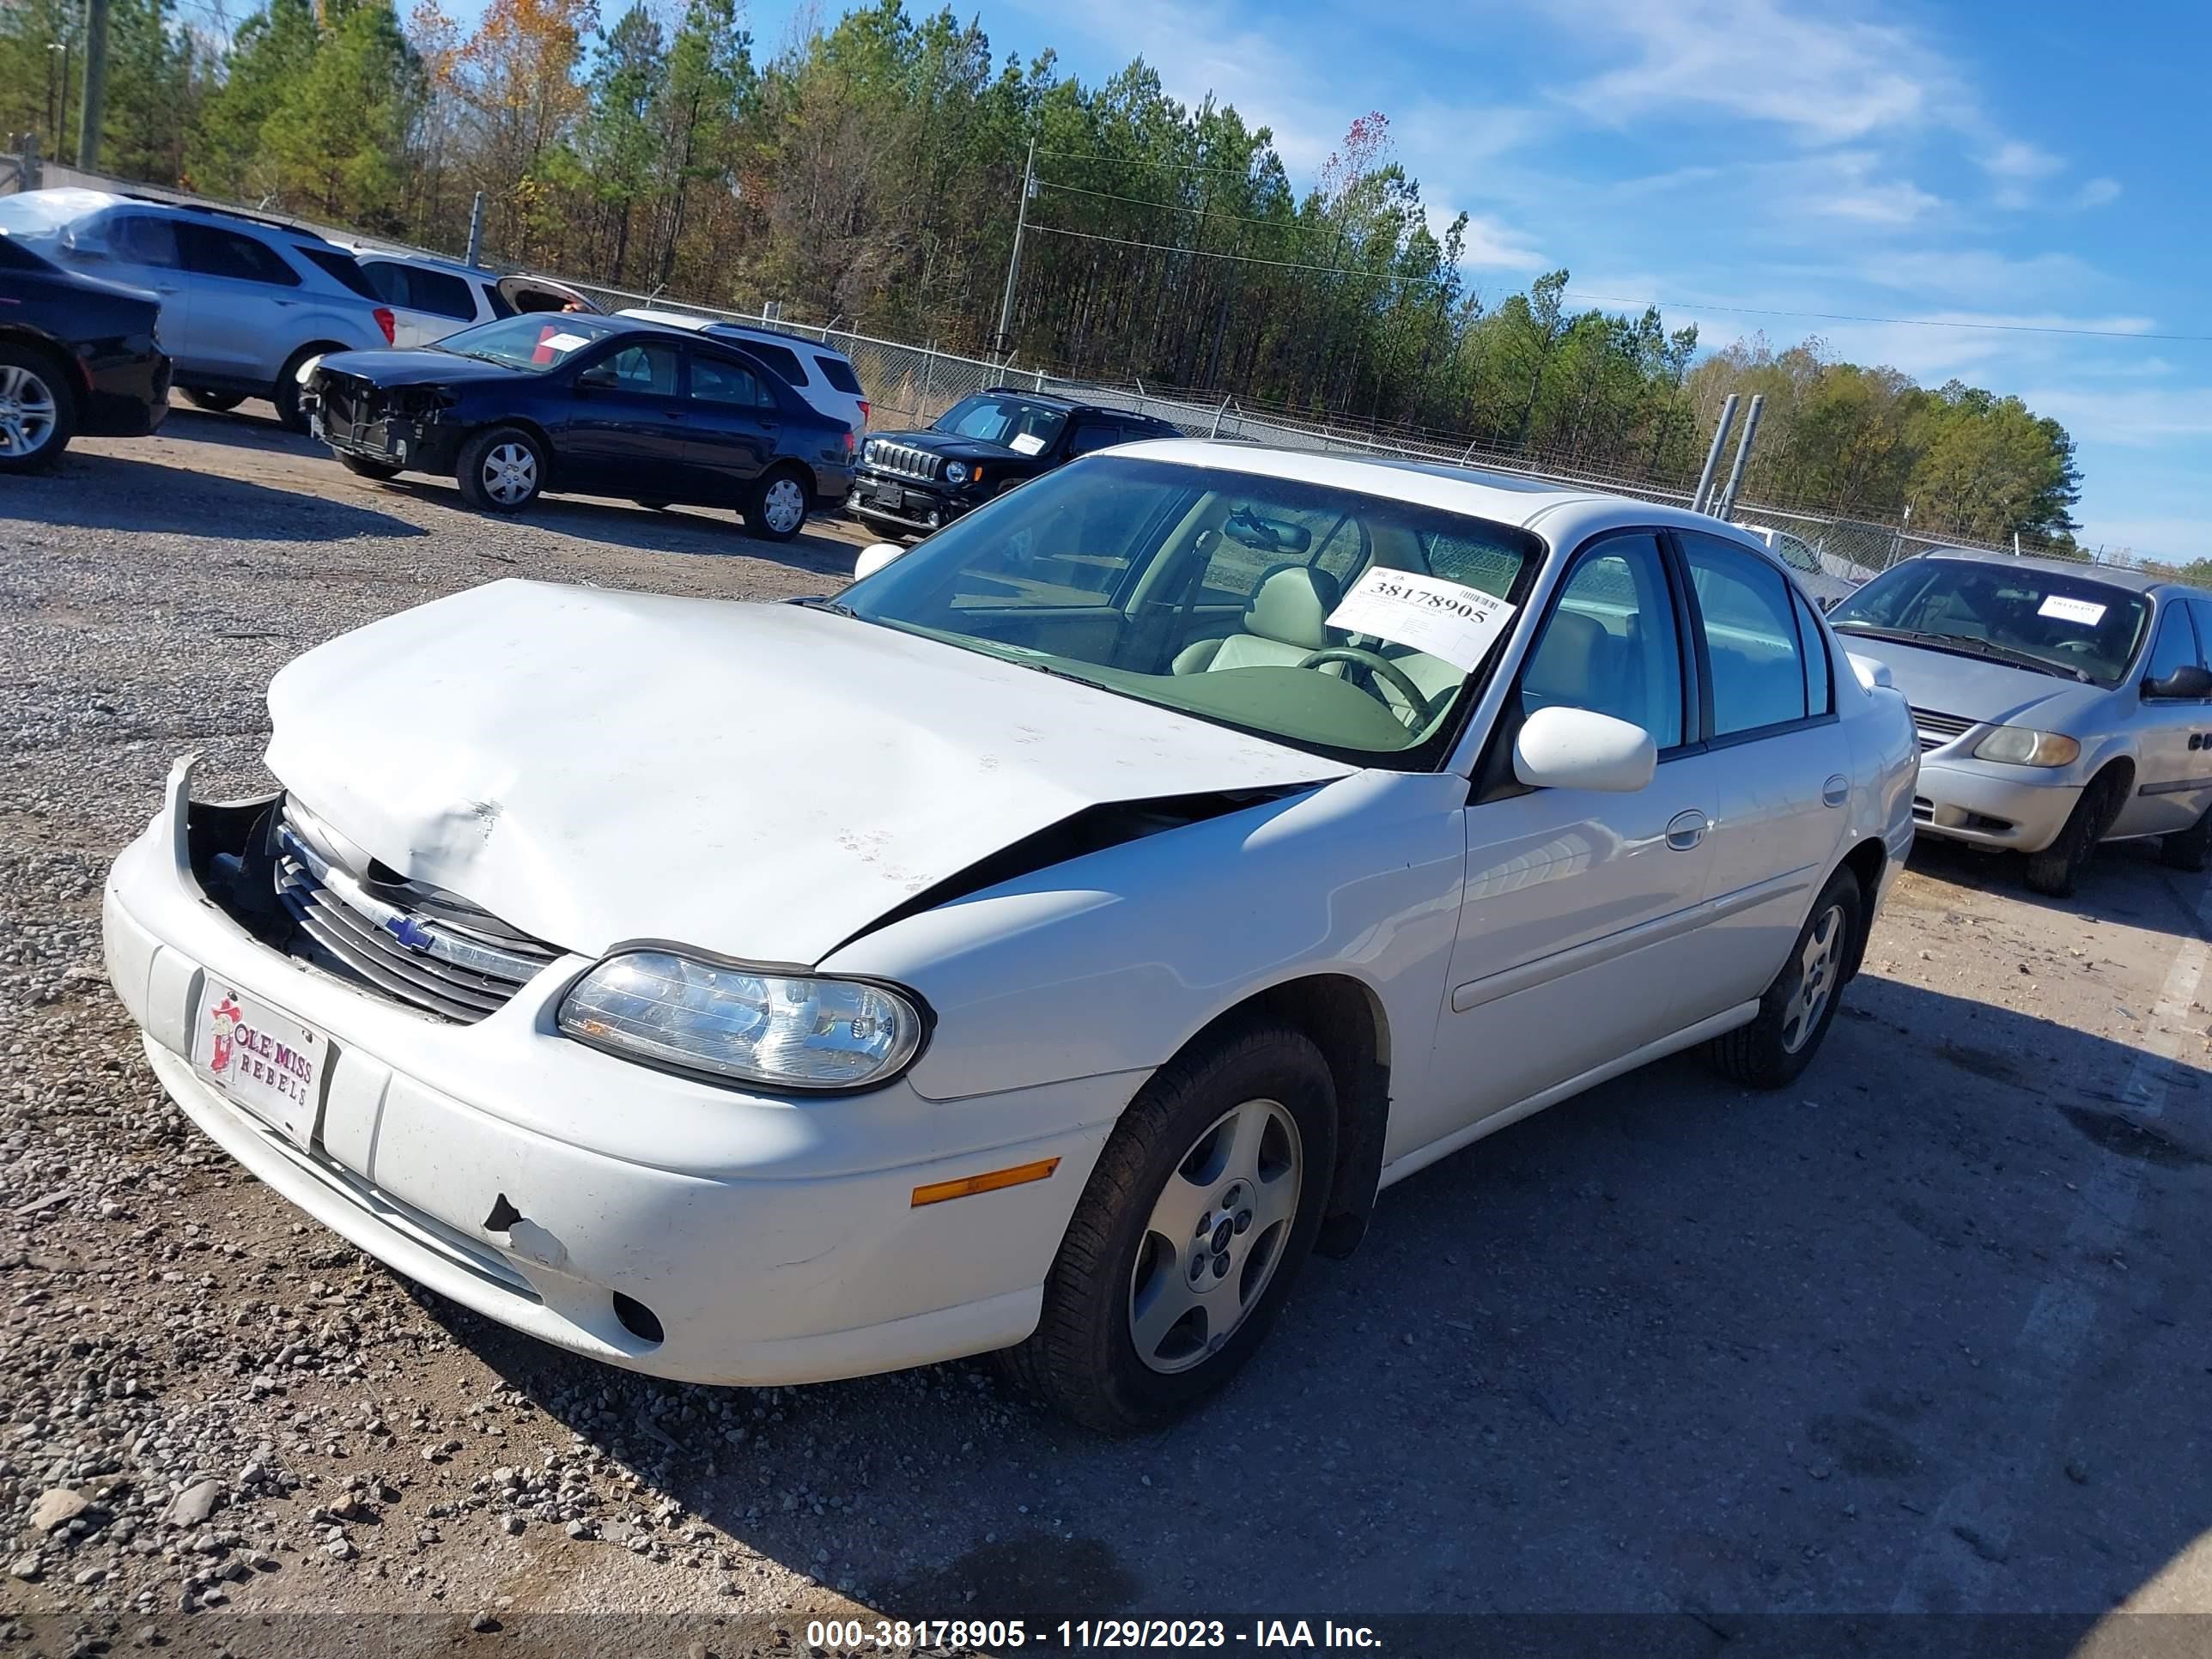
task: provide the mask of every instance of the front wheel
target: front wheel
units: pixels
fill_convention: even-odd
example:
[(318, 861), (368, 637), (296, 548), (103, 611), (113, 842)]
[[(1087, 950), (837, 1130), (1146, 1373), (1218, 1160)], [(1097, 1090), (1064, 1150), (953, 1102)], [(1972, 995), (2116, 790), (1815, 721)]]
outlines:
[(346, 470), (360, 477), (380, 482), (388, 481), (397, 477), (403, 469), (398, 465), (379, 461), (350, 453), (340, 453), (337, 458)]
[(2041, 895), (2062, 898), (2072, 896), (2081, 872), (2124, 804), (2125, 783), (2110, 769), (2100, 775), (2083, 790), (2060, 832), (2049, 848), (2027, 856), (2024, 873), (2027, 887)]
[(546, 465), (538, 441), (529, 433), (514, 426), (492, 428), (471, 438), (461, 448), (455, 473), (464, 501), (478, 510), (506, 514), (520, 512), (536, 499), (543, 487)]
[(2203, 872), (2212, 862), (2212, 808), (2209, 808), (2190, 830), (2160, 838), (2160, 855), (2168, 866), (2192, 873)]
[(237, 408), (244, 400), (244, 395), (240, 393), (185, 387), (184, 395), (194, 406), (209, 412), (228, 412)]
[(808, 489), (797, 474), (786, 469), (766, 473), (752, 488), (740, 509), (746, 531), (757, 538), (781, 543), (794, 539), (805, 525), (808, 506)]
[(1784, 1088), (1808, 1066), (1832, 1021), (1845, 972), (1863, 921), (1864, 900), (1857, 879), (1849, 870), (1838, 870), (1821, 890), (1783, 967), (1762, 996), (1757, 1016), (1748, 1024), (1712, 1040), (1708, 1056), (1723, 1074), (1741, 1084), (1764, 1090)]
[(1311, 1038), (1287, 1026), (1262, 1023), (1231, 1031), (1186, 1052), (1158, 1073), (1122, 1115), (1093, 1170), (1046, 1282), (1039, 1327), (1004, 1362), (1015, 1380), (1080, 1424), (1108, 1432), (1147, 1428), (1169, 1421), (1226, 1382), (1259, 1346), (1312, 1246), (1333, 1175), (1337, 1103), (1330, 1068)]
[(52, 465), (65, 449), (74, 432), (76, 404), (55, 361), (40, 352), (0, 343), (0, 471), (29, 471)]
[(269, 396), (281, 423), (289, 430), (303, 434), (311, 431), (310, 416), (303, 405), (304, 389), (300, 380), (300, 369), (311, 357), (343, 349), (325, 344), (316, 344), (302, 348), (286, 361)]

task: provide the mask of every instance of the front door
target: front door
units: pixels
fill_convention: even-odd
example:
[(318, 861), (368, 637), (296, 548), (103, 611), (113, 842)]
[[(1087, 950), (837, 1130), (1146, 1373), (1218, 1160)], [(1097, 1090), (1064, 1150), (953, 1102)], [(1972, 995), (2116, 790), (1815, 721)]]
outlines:
[(174, 222), (152, 214), (126, 210), (109, 216), (102, 225), (98, 240), (106, 248), (106, 259), (87, 262), (79, 267), (92, 274), (154, 292), (160, 303), (159, 327), (161, 344), (181, 370), (197, 366), (190, 289), (179, 268)]
[(650, 340), (623, 343), (617, 340), (576, 373), (569, 416), (556, 445), (562, 488), (637, 500), (667, 501), (699, 500), (702, 495), (690, 465), (680, 352), (675, 343)]
[(1476, 780), (1477, 798), (1466, 810), (1467, 878), (1426, 1100), (1393, 1115), (1387, 1158), (1401, 1157), (1671, 1033), (1711, 870), (1706, 829), (1716, 812), (1712, 757), (1691, 744), (1693, 684), (1667, 561), (1653, 532), (1612, 533), (1581, 549), (1501, 717), (1501, 739), (1536, 708), (1555, 704), (1587, 708), (1644, 726), (1662, 751), (1654, 781), (1634, 793), (1527, 788), (1495, 759)]
[(2148, 688), (2166, 679), (2177, 668), (2202, 664), (2205, 656), (2188, 612), (2197, 607), (2170, 596), (2160, 602), (2154, 639), (2131, 689), (2140, 701), (2136, 716), (2137, 770), (2131, 795), (2112, 827), (2112, 833), (2125, 836), (2175, 833), (2192, 828), (2212, 796), (2212, 708), (2204, 700), (2150, 696)]

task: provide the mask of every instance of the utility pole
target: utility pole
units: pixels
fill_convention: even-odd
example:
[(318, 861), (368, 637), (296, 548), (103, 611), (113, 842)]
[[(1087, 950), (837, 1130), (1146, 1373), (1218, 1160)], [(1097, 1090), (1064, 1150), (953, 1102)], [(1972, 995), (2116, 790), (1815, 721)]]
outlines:
[(84, 70), (84, 89), (76, 166), (87, 170), (97, 169), (103, 117), (110, 0), (87, 0), (87, 35)]
[(1739, 399), (1737, 393), (1730, 392), (1725, 398), (1705, 465), (1689, 507), (1692, 512), (1703, 512), (1713, 486), (1721, 455), (1733, 424)]
[(49, 42), (49, 53), (58, 52), (60, 56), (59, 112), (53, 124), (54, 159), (58, 162), (67, 146), (67, 132), (70, 108), (72, 40), (68, 27), (64, 25), (63, 39), (58, 42)]
[(1713, 511), (1713, 515), (1725, 520), (1734, 506), (1754, 440), (1764, 399), (1763, 393), (1753, 393), (1747, 411), (1745, 424), (1733, 465), (1725, 486)]
[(480, 190), (474, 194), (467, 239), (465, 263), (471, 267), (481, 266), (486, 202), (485, 192)]
[(1025, 226), (1026, 205), (1035, 190), (1036, 139), (1033, 136), (1030, 141), (1022, 189), (1018, 204), (1017, 222), (996, 337), (996, 349), (1002, 354), (1008, 350), (1009, 335)]

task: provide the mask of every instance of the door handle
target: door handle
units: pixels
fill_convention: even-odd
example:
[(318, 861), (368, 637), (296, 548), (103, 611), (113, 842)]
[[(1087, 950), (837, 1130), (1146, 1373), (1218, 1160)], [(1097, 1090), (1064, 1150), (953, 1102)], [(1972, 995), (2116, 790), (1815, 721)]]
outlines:
[(1843, 775), (1831, 775), (1825, 781), (1822, 792), (1823, 804), (1830, 807), (1840, 807), (1846, 802), (1849, 793), (1849, 781)]
[(1666, 830), (1666, 844), (1670, 850), (1688, 851), (1698, 847), (1711, 823), (1701, 811), (1692, 809), (1680, 813), (1668, 822)]

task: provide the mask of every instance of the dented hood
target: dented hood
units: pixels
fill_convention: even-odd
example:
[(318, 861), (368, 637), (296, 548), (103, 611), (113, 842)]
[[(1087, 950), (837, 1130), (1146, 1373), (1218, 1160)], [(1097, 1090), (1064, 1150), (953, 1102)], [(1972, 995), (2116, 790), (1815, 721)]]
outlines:
[(637, 939), (672, 939), (759, 963), (812, 963), (887, 912), (1005, 846), (1097, 804), (1322, 781), (1348, 773), (1346, 765), (981, 655), (812, 608), (670, 598), (513, 580), (497, 582), (386, 618), (309, 651), (271, 683), (270, 769), (312, 812), (403, 875), (446, 888), (550, 943), (589, 954)]

